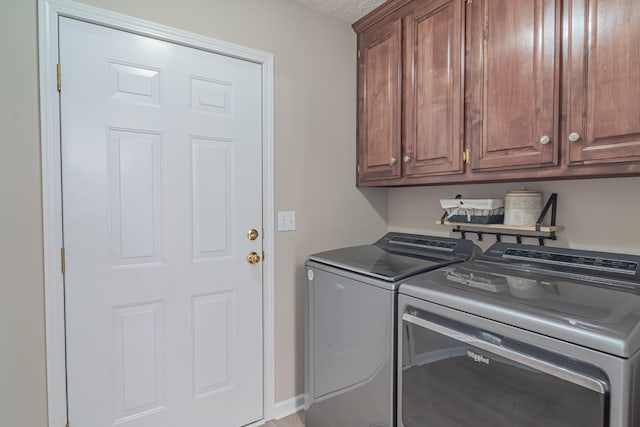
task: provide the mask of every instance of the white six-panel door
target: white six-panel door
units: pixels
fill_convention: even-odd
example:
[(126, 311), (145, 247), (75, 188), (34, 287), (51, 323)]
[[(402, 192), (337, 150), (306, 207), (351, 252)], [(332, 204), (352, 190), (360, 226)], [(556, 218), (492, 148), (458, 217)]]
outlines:
[(64, 243), (66, 255), (65, 280), (69, 422), (72, 427), (101, 427), (115, 425), (135, 427), (237, 427), (262, 419), (262, 263), (247, 263), (247, 252), (262, 253), (262, 238), (248, 240), (247, 230), (262, 228), (261, 113), (261, 66), (256, 64), (71, 19), (60, 18), (60, 61), (62, 69), (61, 126)]

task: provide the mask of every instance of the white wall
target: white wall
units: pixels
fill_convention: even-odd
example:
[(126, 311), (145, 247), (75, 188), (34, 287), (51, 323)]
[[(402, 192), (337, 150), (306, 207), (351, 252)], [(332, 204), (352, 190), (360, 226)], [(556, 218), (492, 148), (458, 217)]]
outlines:
[(36, 12), (35, 1), (28, 2), (0, 0), (0, 385), (0, 425), (43, 427), (46, 420), (43, 285), (42, 260), (42, 244), (38, 110)]
[[(276, 210), (297, 210), (297, 232), (277, 233), (276, 243), (276, 261), (276, 400), (284, 400), (303, 392), (303, 331), (306, 281), (303, 272), (303, 260), (311, 253), (329, 248), (372, 241), (386, 231), (387, 191), (379, 189), (358, 191), (355, 187), (355, 102), (356, 98), (355, 35), (348, 25), (309, 11), (284, 0), (185, 0), (178, 2), (150, 0), (83, 0), (89, 4), (269, 52), (275, 54)], [(36, 0), (0, 0), (0, 98), (0, 195), (2, 202), (0, 213), (0, 373), (0, 425), (42, 427), (46, 426), (46, 405), (40, 172), (37, 58), (37, 27)]]
[[(558, 193), (557, 224), (564, 226), (565, 230), (559, 233), (557, 242), (547, 241), (549, 246), (556, 246), (640, 254), (640, 229), (637, 224), (640, 213), (640, 177), (586, 180), (488, 184), (401, 188), (389, 189), (389, 226), (390, 230), (415, 232), (445, 236), (450, 236), (450, 227), (434, 224), (443, 214), (438, 201), (442, 198), (453, 198), (457, 193), (469, 198), (503, 198), (507, 191), (524, 187), (543, 191), (545, 199), (553, 192)], [(493, 236), (485, 236), (483, 241), (478, 244), (485, 249), (496, 240)], [(526, 239), (522, 243), (537, 244), (537, 240)], [(460, 237), (460, 233), (452, 233), (451, 237)], [(475, 239), (475, 235), (471, 234), (470, 238)]]

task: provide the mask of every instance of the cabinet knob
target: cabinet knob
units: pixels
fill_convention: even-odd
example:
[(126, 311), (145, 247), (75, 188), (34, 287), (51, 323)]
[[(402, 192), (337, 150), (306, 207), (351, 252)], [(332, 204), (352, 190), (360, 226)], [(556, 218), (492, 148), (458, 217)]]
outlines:
[(389, 163), (391, 165), (393, 165), (397, 163), (397, 159), (395, 157), (391, 157)]
[(548, 144), (551, 140), (549, 136), (545, 135), (540, 138), (540, 144), (544, 145)]
[(405, 155), (403, 159), (404, 163), (407, 163), (411, 161), (411, 156), (407, 155)]
[(570, 142), (577, 142), (580, 138), (580, 134), (576, 132), (573, 132), (569, 134), (568, 138)]

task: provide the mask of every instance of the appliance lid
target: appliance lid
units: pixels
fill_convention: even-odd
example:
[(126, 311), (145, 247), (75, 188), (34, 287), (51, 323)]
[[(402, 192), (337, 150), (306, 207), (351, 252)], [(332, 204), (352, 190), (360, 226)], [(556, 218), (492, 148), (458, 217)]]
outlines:
[(469, 259), (479, 250), (472, 242), (455, 239), (400, 233), (389, 233), (373, 244), (356, 246), (332, 250), (315, 254), (310, 256), (311, 260), (386, 281), (398, 281), (411, 275), (441, 267), (455, 262), (459, 262)]
[[(621, 357), (628, 358), (640, 350), (640, 284), (635, 273), (631, 274), (631, 265), (640, 265), (640, 257), (626, 255), (502, 244), (500, 248), (491, 247), (481, 259), (448, 267), (413, 277), (400, 285), (400, 293), (473, 314)], [(534, 255), (525, 251), (544, 252), (544, 263), (522, 261)], [(496, 253), (493, 249), (511, 257), (495, 263)], [(594, 269), (594, 265), (603, 265), (605, 269)], [(570, 265), (575, 262), (584, 266)], [(555, 260), (562, 264), (549, 263)]]

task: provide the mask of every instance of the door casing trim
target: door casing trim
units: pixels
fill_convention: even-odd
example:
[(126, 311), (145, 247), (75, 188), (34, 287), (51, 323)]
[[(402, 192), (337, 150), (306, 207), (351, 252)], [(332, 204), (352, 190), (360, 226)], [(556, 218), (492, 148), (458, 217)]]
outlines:
[(61, 249), (63, 245), (62, 222), (62, 197), (60, 141), (60, 109), (56, 70), (59, 56), (58, 33), (58, 18), (62, 16), (121, 30), (260, 64), (262, 68), (262, 142), (263, 162), (262, 166), (263, 192), (262, 208), (264, 249), (266, 255), (263, 266), (263, 422), (274, 417), (275, 391), (274, 285), (275, 281), (274, 240), (274, 58), (272, 54), (221, 41), (200, 35), (68, 0), (38, 0), (39, 64), (43, 223), (46, 350), (48, 418), (48, 427), (63, 427), (68, 421), (67, 404), (64, 297), (64, 279), (61, 269)]

